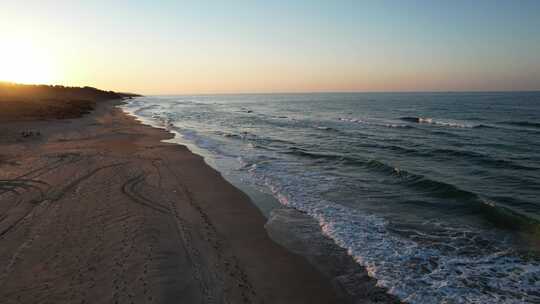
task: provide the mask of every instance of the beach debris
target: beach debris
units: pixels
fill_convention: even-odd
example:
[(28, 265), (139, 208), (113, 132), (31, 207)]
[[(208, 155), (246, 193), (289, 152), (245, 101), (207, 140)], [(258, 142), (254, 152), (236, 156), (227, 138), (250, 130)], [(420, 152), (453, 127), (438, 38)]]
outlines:
[(29, 130), (31, 131), (26, 130), (21, 132), (21, 136), (25, 138), (37, 136), (41, 136), (41, 135), (40, 131), (35, 131)]

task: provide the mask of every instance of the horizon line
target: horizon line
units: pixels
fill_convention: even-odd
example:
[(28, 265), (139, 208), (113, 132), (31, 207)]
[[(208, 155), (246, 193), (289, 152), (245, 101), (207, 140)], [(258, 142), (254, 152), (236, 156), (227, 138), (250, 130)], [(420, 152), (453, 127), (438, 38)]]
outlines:
[(464, 91), (456, 90), (412, 91), (303, 91), (295, 92), (287, 91), (265, 92), (241, 92), (203, 93), (162, 93), (154, 94), (136, 93), (144, 96), (200, 96), (223, 95), (271, 95), (275, 94), (288, 95), (315, 94), (386, 94), (403, 94), (426, 93), (440, 93), (438, 94), (459, 93), (540, 93), (540, 89), (535, 89), (533, 90), (462, 90)]

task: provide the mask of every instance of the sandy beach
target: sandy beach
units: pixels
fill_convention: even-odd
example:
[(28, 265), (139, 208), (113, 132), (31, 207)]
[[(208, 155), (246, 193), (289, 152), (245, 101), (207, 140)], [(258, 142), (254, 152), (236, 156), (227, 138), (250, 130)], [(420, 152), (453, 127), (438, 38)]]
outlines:
[(0, 299), (6, 303), (336, 303), (337, 299), (329, 281), (303, 258), (288, 251), (270, 240), (264, 228), (266, 220), (246, 195), (227, 182), (200, 157), (191, 153), (183, 146), (160, 142), (173, 136), (166, 131), (145, 126), (115, 107), (120, 101), (99, 102), (91, 114), (75, 119), (45, 119), (18, 121), (14, 119), (0, 122)]
[(123, 1), (43, 0), (39, 1), (3, 1), (0, 10), (0, 300), (0, 304), (142, 304), (146, 303), (221, 304), (437, 304), (441, 303), (540, 304), (540, 4), (540, 0), (506, 1)]

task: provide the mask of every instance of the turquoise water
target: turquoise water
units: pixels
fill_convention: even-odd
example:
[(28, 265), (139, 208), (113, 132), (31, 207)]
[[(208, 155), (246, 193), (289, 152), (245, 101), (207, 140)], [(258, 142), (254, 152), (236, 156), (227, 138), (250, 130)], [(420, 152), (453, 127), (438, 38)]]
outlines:
[(212, 156), (222, 170), (240, 177), (243, 182), (274, 196), (283, 204), (305, 212), (318, 220), (324, 233), (345, 249), (392, 293), (411, 303), (540, 303), (540, 224), (540, 93), (387, 93), (224, 95), (143, 97), (132, 100), (123, 108), (151, 123), (177, 132), (182, 138)]

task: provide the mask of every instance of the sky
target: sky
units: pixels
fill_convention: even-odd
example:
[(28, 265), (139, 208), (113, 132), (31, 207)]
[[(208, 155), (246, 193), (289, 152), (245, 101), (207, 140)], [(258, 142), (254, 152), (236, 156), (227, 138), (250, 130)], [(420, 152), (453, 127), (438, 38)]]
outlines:
[(33, 83), (37, 82), (81, 86), (88, 85), (110, 90), (135, 92), (145, 94), (167, 94), (360, 91), (465, 91), (540, 90), (540, 0), (483, 1), (398, 0), (308, 1), (240, 1), (94, 0), (1, 0), (0, 5), (0, 80)]

